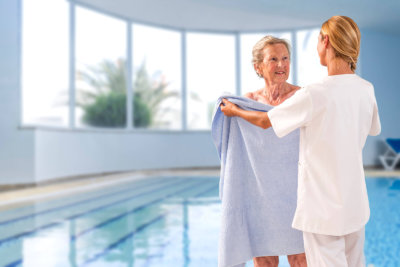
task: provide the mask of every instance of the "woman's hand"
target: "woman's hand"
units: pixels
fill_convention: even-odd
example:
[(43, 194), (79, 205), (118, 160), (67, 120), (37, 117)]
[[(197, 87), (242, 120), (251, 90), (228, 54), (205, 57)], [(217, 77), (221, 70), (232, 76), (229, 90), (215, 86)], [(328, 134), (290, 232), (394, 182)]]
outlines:
[(229, 117), (236, 116), (237, 116), (237, 114), (238, 106), (237, 106), (229, 101), (225, 99), (222, 99), (222, 103), (220, 105), (221, 110), (224, 114), (224, 115)]
[(236, 105), (232, 103), (225, 99), (222, 99), (222, 103), (220, 105), (221, 110), (226, 116), (230, 117), (234, 116), (238, 116), (255, 125), (260, 127), (264, 129), (266, 129), (272, 126), (268, 116), (268, 112), (254, 111), (244, 110), (240, 108)]

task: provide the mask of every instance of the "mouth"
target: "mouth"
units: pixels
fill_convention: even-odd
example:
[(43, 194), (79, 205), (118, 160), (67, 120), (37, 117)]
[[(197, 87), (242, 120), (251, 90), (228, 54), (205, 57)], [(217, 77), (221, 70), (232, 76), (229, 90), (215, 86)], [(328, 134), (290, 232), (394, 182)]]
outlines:
[(284, 75), (287, 73), (283, 71), (279, 71), (274, 73), (277, 75)]

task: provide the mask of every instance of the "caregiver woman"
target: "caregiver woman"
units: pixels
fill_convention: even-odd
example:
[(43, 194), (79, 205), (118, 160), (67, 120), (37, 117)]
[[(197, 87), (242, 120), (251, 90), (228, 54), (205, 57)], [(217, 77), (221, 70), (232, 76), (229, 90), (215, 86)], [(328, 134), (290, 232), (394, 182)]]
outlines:
[(360, 47), (360, 33), (357, 25), (351, 18), (343, 16), (333, 16), (323, 24), (319, 35), (317, 48), (321, 64), (328, 67), (328, 75), (321, 82), (307, 86), (299, 90), (284, 102), (268, 112), (246, 111), (224, 99), (221, 111), (228, 116), (240, 116), (251, 123), (266, 129), (272, 126), (277, 136), (282, 137), (300, 127), (300, 142), (297, 208), (293, 220), (292, 227), (303, 231), (304, 242), (308, 266), (315, 267), (365, 266), (363, 250), (365, 234), (365, 225), (369, 218), (369, 206), (363, 169), (362, 150), (368, 135), (378, 135), (381, 128), (373, 85), (367, 81), (354, 74)]

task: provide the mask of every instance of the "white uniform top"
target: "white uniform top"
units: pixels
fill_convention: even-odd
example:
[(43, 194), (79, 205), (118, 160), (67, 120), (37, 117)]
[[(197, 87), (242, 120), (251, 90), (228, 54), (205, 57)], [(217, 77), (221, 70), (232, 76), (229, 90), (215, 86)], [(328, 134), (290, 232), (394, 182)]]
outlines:
[(354, 232), (362, 228), (368, 221), (370, 212), (363, 168), (362, 150), (368, 135), (378, 135), (381, 128), (373, 85), (355, 74), (345, 74), (325, 77), (320, 83), (313, 84), (300, 89), (291, 97), (267, 113), (277, 137), (283, 137), (300, 126), (299, 174), (297, 206), (293, 221), (292, 227), (306, 232), (338, 236)]

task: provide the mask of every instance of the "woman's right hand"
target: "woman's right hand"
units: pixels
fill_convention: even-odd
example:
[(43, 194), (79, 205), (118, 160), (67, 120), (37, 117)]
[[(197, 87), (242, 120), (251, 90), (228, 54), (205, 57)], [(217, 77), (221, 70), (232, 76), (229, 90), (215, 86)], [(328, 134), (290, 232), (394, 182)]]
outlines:
[(224, 114), (224, 115), (229, 117), (236, 116), (237, 116), (237, 110), (239, 109), (238, 106), (229, 101), (225, 99), (222, 99), (222, 103), (220, 105), (221, 110)]

